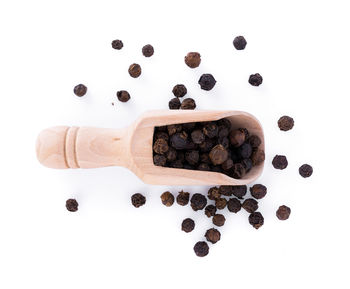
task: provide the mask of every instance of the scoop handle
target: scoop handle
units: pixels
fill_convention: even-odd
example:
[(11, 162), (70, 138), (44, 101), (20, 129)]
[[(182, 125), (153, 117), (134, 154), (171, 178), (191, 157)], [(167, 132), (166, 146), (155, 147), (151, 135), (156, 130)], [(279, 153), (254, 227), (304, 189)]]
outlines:
[(36, 146), (36, 152), (39, 162), (45, 166), (58, 169), (79, 168), (94, 168), (118, 165), (121, 166), (125, 165), (127, 160), (126, 129), (113, 129), (86, 127), (78, 127), (58, 126), (43, 130), (38, 136)]

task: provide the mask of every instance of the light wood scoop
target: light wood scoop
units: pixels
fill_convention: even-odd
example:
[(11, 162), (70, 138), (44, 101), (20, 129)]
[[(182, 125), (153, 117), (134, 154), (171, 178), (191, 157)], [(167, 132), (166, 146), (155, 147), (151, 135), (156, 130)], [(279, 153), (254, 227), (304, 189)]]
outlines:
[(251, 134), (259, 136), (262, 141), (260, 148), (264, 150), (264, 137), (262, 128), (258, 120), (249, 113), (238, 111), (226, 111), (158, 110), (145, 113), (126, 129), (113, 129), (86, 127), (75, 127), (59, 126), (46, 129), (39, 134), (36, 146), (36, 151), (39, 162), (48, 167), (60, 169), (75, 168), (94, 168), (110, 166), (124, 166), (132, 171), (146, 183), (160, 185), (241, 185), (251, 183), (261, 175), (263, 168), (263, 164), (254, 167), (241, 179), (235, 179), (221, 173), (154, 166), (153, 160), (153, 150), (152, 150), (154, 127), (172, 124), (205, 121), (212, 121), (227, 118), (231, 121), (233, 129), (243, 127), (247, 128)]

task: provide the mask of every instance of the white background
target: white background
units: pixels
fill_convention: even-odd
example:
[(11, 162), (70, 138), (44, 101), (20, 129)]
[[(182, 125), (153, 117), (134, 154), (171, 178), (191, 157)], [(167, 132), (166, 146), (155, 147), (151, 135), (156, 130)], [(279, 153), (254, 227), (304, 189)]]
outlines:
[[(129, 1), (5, 1), (0, 3), (0, 108), (1, 130), (0, 227), (0, 288), (300, 288), (349, 288), (349, 200), (348, 168), (349, 159), (348, 114), (349, 82), (350, 20), (346, 1)], [(189, 206), (165, 208), (158, 197), (165, 189), (175, 193), (182, 189), (195, 193), (205, 193), (209, 187), (163, 187), (146, 185), (124, 168), (113, 167), (100, 169), (59, 171), (45, 168), (38, 163), (35, 156), (35, 139), (41, 129), (55, 125), (82, 125), (119, 128), (127, 125), (148, 109), (166, 109), (173, 85), (184, 83), (200, 109), (219, 109), (246, 110), (259, 118), (265, 130), (267, 154), (265, 170), (258, 182), (268, 186), (268, 194), (259, 204), (266, 224), (258, 230), (253, 229), (247, 222), (248, 213), (230, 214), (225, 208), (226, 224), (221, 229), (222, 241), (210, 246), (210, 254), (204, 258), (195, 257), (192, 247), (212, 225), (202, 212), (193, 212)], [(196, 81), (202, 73), (212, 73), (218, 81), (211, 92), (201, 91)], [(185, 66), (183, 59), (188, 51), (200, 51), (203, 61), (198, 69), (192, 70)], [(289, 132), (279, 132), (277, 119), (285, 113), (295, 118), (295, 128)], [(270, 162), (275, 154), (286, 154), (290, 164), (285, 171), (274, 170)], [(276, 218), (275, 212), (281, 203), (290, 206), (292, 211), (289, 221), (281, 222)], [(138, 210), (131, 206), (129, 197), (138, 191), (147, 197), (147, 204)], [(187, 235), (180, 230), (181, 221), (188, 216), (195, 219), (197, 228)], [(308, 162), (315, 168), (312, 177), (305, 180), (298, 175), (298, 166)], [(141, 64), (143, 72), (139, 79), (131, 79), (126, 70), (133, 61)], [(244, 35), (249, 43), (244, 51), (235, 50), (231, 42), (236, 35)], [(257, 88), (247, 84), (248, 75), (257, 71), (264, 77), (263, 85)], [(79, 212), (71, 213), (65, 209), (65, 199), (73, 197), (80, 203)], [(117, 102), (115, 92), (125, 88), (132, 94), (129, 103)], [(155, 46), (155, 55), (149, 59), (142, 56), (140, 48), (148, 42)], [(71, 90), (78, 83), (86, 84), (89, 92), (82, 98), (76, 97)], [(125, 47), (119, 51), (111, 49), (112, 39), (122, 39)]]

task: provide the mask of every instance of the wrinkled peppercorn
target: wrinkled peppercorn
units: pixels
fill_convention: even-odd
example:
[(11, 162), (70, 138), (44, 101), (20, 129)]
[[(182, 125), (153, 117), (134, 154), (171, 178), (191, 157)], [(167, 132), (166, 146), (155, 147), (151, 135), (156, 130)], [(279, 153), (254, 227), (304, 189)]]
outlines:
[(222, 166), (221, 164), (223, 170), (227, 171), (231, 169), (232, 168), (234, 164), (232, 160), (233, 159), (227, 159), (223, 164), (222, 162)]
[(212, 122), (207, 124), (203, 127), (203, 132), (207, 137), (212, 138), (217, 137), (218, 133), (218, 128), (216, 124)]
[(169, 135), (165, 132), (159, 131), (155, 133), (155, 137), (156, 141), (158, 139), (164, 139), (167, 143), (169, 139)]
[(238, 36), (234, 38), (233, 43), (234, 47), (238, 50), (242, 50), (246, 48), (247, 42), (243, 36)]
[(236, 163), (235, 165), (234, 163), (233, 170), (233, 175), (232, 173), (233, 178), (240, 179), (245, 175), (246, 171), (244, 165), (240, 163)]
[(175, 161), (177, 157), (177, 153), (175, 149), (171, 147), (169, 147), (169, 149), (166, 153), (165, 155), (167, 160), (170, 162)]
[(175, 97), (182, 97), (186, 95), (187, 93), (187, 88), (182, 84), (178, 84), (174, 86), (172, 91)]
[(227, 201), (225, 198), (219, 198), (215, 200), (215, 205), (217, 209), (221, 210), (225, 208), (226, 207)]
[(259, 212), (254, 212), (249, 215), (249, 222), (255, 229), (259, 229), (264, 223), (264, 219), (261, 213)]
[(280, 206), (276, 212), (276, 215), (279, 220), (287, 220), (289, 218), (291, 211), (292, 210), (288, 207), (284, 205), (283, 205), (281, 206)]
[(163, 204), (164, 205), (168, 207), (172, 206), (174, 202), (174, 198), (173, 194), (172, 194), (168, 191), (167, 191), (163, 193), (160, 198), (161, 198), (161, 200)]
[(186, 123), (182, 124), (183, 128), (186, 132), (190, 133), (195, 129), (196, 125), (196, 123), (194, 122), (190, 122), (192, 123)]
[(260, 165), (260, 164), (264, 162), (265, 158), (265, 152), (263, 150), (257, 149), (259, 150), (253, 151), (251, 158), (253, 165), (254, 166)]
[(215, 200), (221, 197), (221, 193), (219, 192), (219, 188), (217, 187), (213, 187), (209, 189), (208, 192), (208, 198), (211, 200)]
[(199, 257), (203, 257), (207, 255), (208, 255), (209, 251), (209, 247), (207, 243), (203, 241), (199, 242), (197, 242), (194, 247), (193, 249), (194, 249), (195, 254)]
[(214, 139), (206, 138), (200, 145), (199, 143), (200, 150), (203, 152), (209, 152), (215, 145), (215, 141)]
[(183, 161), (178, 159), (170, 163), (170, 167), (175, 168), (177, 168), (182, 169), (184, 166)]
[(213, 205), (209, 205), (205, 207), (205, 214), (208, 218), (214, 216), (216, 214), (217, 208)]
[(165, 166), (166, 164), (167, 159), (166, 158), (165, 156), (156, 154), (156, 155), (153, 156), (153, 161), (156, 166)]
[(144, 46), (143, 46), (142, 50), (142, 54), (146, 57), (151, 57), (154, 53), (154, 49), (152, 45), (148, 44)]
[(118, 100), (122, 102), (126, 102), (130, 99), (130, 95), (127, 91), (123, 90), (117, 92), (117, 96)]
[(76, 212), (78, 209), (78, 205), (79, 205), (77, 201), (74, 199), (70, 199), (66, 200), (66, 209), (71, 212)]
[(225, 224), (225, 220), (226, 220), (224, 216), (221, 214), (215, 214), (213, 217), (212, 221), (214, 225), (219, 226), (219, 227), (224, 225)]
[(210, 74), (203, 74), (200, 78), (198, 82), (201, 88), (202, 89), (208, 91), (209, 91), (215, 86), (216, 82), (215, 78)]
[(251, 156), (252, 152), (252, 148), (250, 144), (246, 143), (242, 144), (238, 149), (238, 153), (241, 158), (249, 158)]
[(260, 184), (255, 184), (250, 188), (250, 192), (252, 196), (256, 199), (260, 199), (264, 198), (267, 192), (267, 188), (264, 185)]
[(169, 149), (169, 147), (167, 141), (165, 139), (159, 138), (161, 139), (157, 139), (154, 144), (153, 147), (154, 152), (156, 152), (158, 154), (162, 154), (166, 153)]
[(123, 42), (120, 40), (113, 40), (111, 44), (113, 49), (119, 50), (123, 48)]
[(207, 204), (207, 200), (205, 196), (201, 194), (197, 193), (191, 197), (191, 206), (194, 211), (200, 210), (204, 209), (204, 208)]
[(194, 110), (196, 108), (196, 104), (194, 99), (190, 98), (187, 98), (182, 101), (180, 109), (181, 108), (183, 110)]
[(181, 132), (182, 130), (182, 126), (178, 124), (171, 124), (173, 125), (169, 125), (168, 124), (167, 129), (169, 136), (170, 136), (176, 133), (177, 132)]
[(219, 241), (221, 236), (220, 232), (216, 229), (214, 228), (210, 228), (212, 229), (207, 230), (205, 234), (205, 236), (208, 242), (212, 242), (210, 243), (214, 244)]
[(176, 98), (172, 98), (169, 102), (168, 105), (170, 110), (171, 109), (180, 109), (181, 105), (181, 103), (179, 99), (175, 97)]
[(191, 137), (192, 141), (196, 144), (200, 144), (204, 142), (203, 141), (205, 140), (205, 137), (202, 131), (200, 130), (195, 130), (191, 133)]
[(253, 166), (252, 160), (248, 158), (247, 159), (243, 159), (242, 162), (241, 162), (244, 167), (247, 173), (248, 172), (249, 172)]
[(181, 226), (182, 230), (183, 231), (187, 233), (188, 233), (194, 230), (195, 226), (195, 222), (191, 218), (187, 218), (185, 219), (184, 219)]
[(258, 202), (256, 200), (252, 199), (247, 199), (243, 202), (242, 206), (248, 213), (252, 213), (256, 211), (258, 208)]
[(239, 186), (232, 186), (232, 194), (238, 198), (241, 199), (246, 195), (247, 191), (247, 186), (245, 185), (241, 185)]
[(82, 84), (79, 84), (75, 86), (74, 89), (74, 94), (80, 97), (84, 96), (85, 95), (87, 91), (87, 87), (86, 86)]
[(235, 147), (239, 147), (245, 142), (246, 138), (244, 131), (240, 130), (236, 129), (238, 130), (231, 131), (230, 135), (229, 136), (230, 141), (231, 145)]
[(223, 185), (219, 186), (219, 193), (225, 196), (232, 196), (233, 192), (233, 186), (227, 185)]
[(218, 128), (219, 130), (218, 137), (222, 139), (223, 138), (227, 138), (229, 134), (229, 129), (226, 127), (219, 126)]
[(182, 132), (180, 133), (175, 133), (175, 134), (171, 136), (170, 141), (172, 147), (178, 150), (182, 150), (187, 148), (189, 143), (187, 138), (188, 136), (186, 132)]
[(294, 119), (288, 116), (282, 116), (278, 121), (278, 127), (279, 127), (281, 131), (287, 131), (292, 129), (294, 125)]
[(230, 120), (226, 119), (228, 118), (225, 118), (218, 120), (217, 123), (219, 127), (224, 127), (228, 129), (230, 132), (231, 128), (231, 124)]
[(230, 212), (236, 213), (241, 210), (241, 202), (236, 198), (231, 198), (227, 203), (227, 207)]
[(256, 135), (253, 135), (248, 138), (248, 142), (252, 147), (253, 148), (257, 148), (259, 147), (261, 143), (261, 139)]
[(188, 192), (180, 191), (176, 198), (176, 200), (179, 205), (184, 206), (188, 204), (189, 200), (189, 196), (190, 194)]
[(311, 176), (313, 172), (313, 168), (309, 165), (307, 164), (303, 164), (299, 169), (299, 173), (302, 177), (306, 178)]
[(189, 52), (185, 57), (185, 61), (186, 65), (190, 67), (191, 68), (195, 68), (199, 66), (201, 62), (201, 57), (199, 53), (197, 52)]
[(146, 199), (142, 194), (138, 193), (131, 195), (131, 201), (133, 206), (137, 208), (145, 204), (146, 203)]
[(258, 73), (250, 75), (249, 80), (248, 80), (251, 85), (254, 86), (260, 86), (262, 84), (263, 80), (262, 76)]
[(141, 74), (141, 66), (138, 64), (135, 63), (130, 65), (128, 71), (130, 76), (134, 78), (136, 78), (140, 76)]
[(275, 169), (279, 169), (281, 170), (285, 169), (288, 165), (288, 162), (286, 156), (282, 155), (276, 155), (273, 159), (272, 164)]
[(199, 152), (197, 151), (187, 151), (185, 155), (185, 158), (187, 162), (191, 165), (196, 165), (198, 163), (199, 159)]
[(226, 161), (228, 157), (228, 153), (226, 149), (221, 145), (217, 145), (210, 151), (209, 155), (211, 162), (215, 165), (219, 165)]

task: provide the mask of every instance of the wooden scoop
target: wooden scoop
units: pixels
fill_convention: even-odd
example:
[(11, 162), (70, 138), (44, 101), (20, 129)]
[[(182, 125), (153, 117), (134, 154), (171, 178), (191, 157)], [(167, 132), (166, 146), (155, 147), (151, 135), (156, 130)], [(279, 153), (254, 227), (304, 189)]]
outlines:
[(221, 173), (154, 166), (152, 148), (154, 127), (172, 124), (205, 121), (212, 121), (227, 118), (231, 121), (233, 129), (243, 127), (247, 128), (251, 134), (259, 136), (262, 141), (260, 148), (264, 150), (264, 137), (262, 128), (258, 120), (253, 116), (245, 112), (237, 111), (221, 111), (163, 110), (146, 112), (127, 128), (119, 129), (113, 129), (86, 127), (75, 127), (59, 126), (46, 129), (39, 134), (36, 146), (36, 151), (39, 162), (48, 167), (60, 169), (75, 168), (94, 168), (110, 166), (124, 166), (132, 171), (146, 183), (160, 185), (242, 185), (250, 183), (261, 175), (263, 168), (263, 164), (254, 167), (241, 179), (235, 179)]

